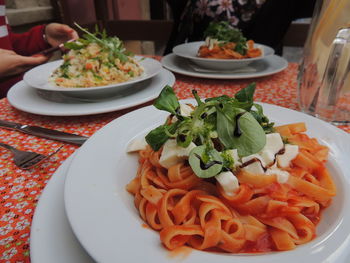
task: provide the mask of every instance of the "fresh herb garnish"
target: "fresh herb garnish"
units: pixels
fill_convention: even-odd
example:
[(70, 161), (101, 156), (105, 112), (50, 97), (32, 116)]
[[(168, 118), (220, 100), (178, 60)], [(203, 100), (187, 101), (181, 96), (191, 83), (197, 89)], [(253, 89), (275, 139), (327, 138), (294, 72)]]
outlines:
[(213, 39), (216, 39), (221, 42), (224, 43), (232, 42), (236, 43), (234, 50), (239, 53), (245, 56), (248, 48), (247, 45), (247, 40), (240, 31), (231, 27), (227, 21), (222, 21), (220, 22), (211, 22), (207, 28), (204, 33), (204, 38), (209, 37)]
[[(226, 95), (214, 98), (210, 98), (204, 101), (200, 99), (196, 91), (192, 92), (198, 104), (189, 117), (181, 115), (180, 105), (176, 96), (173, 90), (170, 86), (165, 86), (153, 105), (159, 109), (170, 113), (178, 119), (171, 124), (168, 119), (166, 123), (156, 128), (146, 135), (146, 140), (153, 150), (158, 151), (169, 138), (176, 139), (177, 145), (186, 148), (192, 142), (198, 145), (190, 152), (189, 159), (189, 163), (197, 176), (206, 178), (216, 175), (223, 170), (232, 169), (234, 161), (228, 154), (227, 151), (236, 148), (239, 156), (247, 156), (258, 152), (266, 145), (266, 133), (271, 132), (274, 124), (269, 122), (260, 105), (253, 102), (253, 97), (255, 89), (255, 84), (253, 83), (241, 90), (232, 98)], [(237, 134), (237, 125), (239, 125), (239, 137)]]
[(89, 44), (94, 43), (98, 44), (102, 50), (108, 53), (108, 57), (110, 62), (114, 64), (115, 57), (124, 63), (128, 61), (128, 56), (129, 54), (124, 47), (122, 41), (117, 37), (108, 37), (106, 32), (104, 29), (101, 33), (96, 25), (95, 32), (96, 33), (92, 33), (82, 27), (76, 23), (74, 25), (84, 33), (83, 37), (73, 42), (69, 42), (64, 44), (65, 48), (69, 49), (78, 50), (84, 48), (86, 48)]

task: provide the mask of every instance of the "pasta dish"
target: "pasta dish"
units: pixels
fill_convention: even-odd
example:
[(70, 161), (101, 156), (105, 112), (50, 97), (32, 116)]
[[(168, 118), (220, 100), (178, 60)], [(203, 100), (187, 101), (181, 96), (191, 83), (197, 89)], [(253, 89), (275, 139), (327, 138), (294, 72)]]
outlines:
[(64, 63), (59, 68), (55, 70), (50, 78), (51, 82), (60, 87), (76, 87), (80, 88), (101, 86), (119, 83), (127, 81), (136, 77), (141, 76), (144, 70), (138, 63), (131, 53), (128, 53), (123, 46), (123, 43), (116, 37), (107, 37), (106, 32), (100, 33), (97, 31), (93, 34), (81, 28), (86, 34), (82, 37), (74, 42), (65, 43), (65, 48), (69, 49), (69, 52), (63, 56)]
[(314, 239), (316, 235), (316, 227), (321, 218), (322, 210), (329, 206), (336, 193), (336, 187), (326, 166), (328, 152), (328, 148), (306, 134), (305, 122), (276, 126), (264, 115), (262, 106), (253, 102), (255, 87), (254, 83), (239, 91), (234, 97), (223, 96), (201, 100), (194, 90), (193, 93), (198, 105), (179, 104), (172, 87), (166, 86), (154, 103), (154, 107), (171, 113), (164, 123), (148, 133), (144, 140), (134, 140), (128, 147), (128, 152), (139, 152), (139, 167), (135, 178), (125, 187), (134, 197), (134, 203), (139, 212), (140, 216), (149, 227), (159, 232), (160, 240), (165, 247), (170, 250), (185, 246), (200, 250), (233, 253), (256, 253), (291, 250)]
[(204, 34), (206, 37), (205, 44), (200, 47), (198, 51), (198, 57), (206, 58), (221, 59), (238, 59), (253, 58), (262, 56), (262, 49), (254, 47), (254, 40), (247, 40), (243, 36), (241, 32), (229, 26), (228, 22), (223, 21), (218, 23), (212, 22), (207, 29)]

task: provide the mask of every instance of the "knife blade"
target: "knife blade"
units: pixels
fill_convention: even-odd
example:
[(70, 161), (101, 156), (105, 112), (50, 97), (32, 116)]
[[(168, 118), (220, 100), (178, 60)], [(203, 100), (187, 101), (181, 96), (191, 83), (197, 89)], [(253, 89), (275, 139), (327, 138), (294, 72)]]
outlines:
[(8, 129), (16, 130), (27, 134), (37, 136), (55, 140), (74, 144), (81, 145), (89, 138), (87, 137), (73, 134), (64, 132), (36, 126), (25, 125), (18, 123), (1, 120), (0, 121), (0, 127)]

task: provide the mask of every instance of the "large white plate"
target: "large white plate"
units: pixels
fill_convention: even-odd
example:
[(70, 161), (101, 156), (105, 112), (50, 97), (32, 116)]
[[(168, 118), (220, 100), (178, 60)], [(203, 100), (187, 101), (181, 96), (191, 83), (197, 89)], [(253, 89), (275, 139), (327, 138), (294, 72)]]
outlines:
[(42, 193), (35, 211), (31, 227), (30, 242), (30, 257), (32, 263), (63, 263), (61, 262), (87, 263), (94, 262), (81, 246), (72, 231), (65, 213), (63, 193), (65, 177), (73, 157), (71, 156), (60, 166), (52, 176)]
[[(132, 112), (121, 117), (110, 123), (98, 131), (80, 148), (71, 165), (66, 178), (64, 198), (67, 215), (73, 230), (82, 245), (97, 262), (173, 262), (169, 257), (169, 252), (161, 245), (158, 232), (142, 227), (143, 222), (134, 206), (134, 198), (125, 189), (126, 184), (136, 175), (138, 164), (136, 154), (126, 154), (126, 147), (133, 138), (140, 136), (163, 122), (167, 114), (150, 106)], [(317, 228), (317, 236), (312, 242), (299, 246), (293, 251), (271, 253), (263, 255), (239, 255), (212, 253), (193, 250), (182, 262), (200, 263), (207, 262), (241, 262), (246, 263), (269, 262), (273, 263), (318, 262), (347, 262), (345, 253), (349, 252), (350, 244), (350, 211), (348, 207), (350, 203), (349, 178), (350, 163), (348, 159), (350, 155), (350, 136), (343, 131), (322, 121), (299, 112), (272, 105), (263, 104), (266, 114), (278, 124), (305, 122), (308, 128), (308, 134), (319, 139), (324, 144), (330, 147), (329, 167), (337, 187), (337, 195), (333, 200), (333, 204), (324, 211), (321, 221)]]
[(162, 69), (160, 73), (148, 80), (138, 83), (132, 90), (122, 92), (115, 96), (108, 98), (92, 100), (93, 99), (80, 99), (66, 96), (60, 92), (43, 91), (39, 91), (27, 85), (22, 81), (13, 86), (9, 91), (7, 97), (10, 104), (17, 109), (27, 112), (35, 114), (53, 116), (70, 116), (89, 115), (109, 112), (123, 109), (144, 103), (157, 97), (162, 89), (166, 85), (173, 85), (175, 82), (175, 78), (173, 74), (166, 69)]
[(181, 57), (186, 58), (198, 65), (205, 68), (226, 70), (233, 69), (241, 68), (248, 65), (254, 61), (257, 61), (274, 54), (274, 50), (270, 47), (260, 44), (255, 44), (254, 47), (259, 48), (263, 51), (261, 56), (253, 58), (239, 59), (224, 59), (202, 58), (197, 56), (198, 51), (200, 47), (206, 43), (203, 41), (198, 41), (196, 42), (191, 42), (178, 45), (173, 48), (173, 53)]
[(190, 60), (182, 58), (172, 53), (162, 58), (161, 62), (164, 67), (176, 73), (189, 76), (195, 77), (215, 79), (242, 79), (262, 77), (267, 76), (278, 73), (283, 70), (288, 66), (288, 62), (283, 58), (276, 55), (272, 55), (257, 61), (255, 61), (247, 66), (247, 67), (230, 71), (221, 71), (217, 70), (213, 71), (208, 70), (196, 69), (192, 66)]
[(88, 98), (99, 96), (109, 96), (117, 93), (127, 88), (132, 89), (134, 84), (141, 82), (154, 76), (159, 73), (161, 69), (161, 65), (158, 61), (153, 59), (136, 56), (136, 59), (139, 60), (139, 64), (145, 69), (144, 73), (140, 76), (132, 79), (125, 82), (102, 86), (95, 87), (77, 88), (60, 87), (53, 84), (54, 83), (49, 82), (49, 78), (54, 70), (56, 70), (63, 62), (63, 60), (55, 61), (43, 64), (32, 69), (28, 71), (24, 74), (23, 79), (29, 86), (42, 90), (53, 91), (58, 91), (70, 94), (79, 97), (83, 97)]

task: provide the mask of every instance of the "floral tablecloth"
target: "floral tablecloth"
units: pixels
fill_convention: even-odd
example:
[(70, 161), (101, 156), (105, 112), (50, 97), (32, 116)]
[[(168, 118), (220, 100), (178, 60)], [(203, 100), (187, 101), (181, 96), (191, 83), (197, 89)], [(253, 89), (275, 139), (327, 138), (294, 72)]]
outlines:
[[(63, 145), (59, 152), (43, 163), (36, 167), (29, 170), (21, 170), (14, 165), (12, 155), (8, 150), (0, 148), (0, 262), (30, 262), (29, 249), (30, 227), (35, 208), (41, 193), (55, 171), (78, 147), (73, 145), (27, 135), (19, 132), (0, 129), (0, 141), (14, 146), (20, 149), (33, 151), (48, 155)], [(140, 107), (151, 104), (151, 102), (126, 110), (90, 116), (68, 117), (58, 117), (40, 116), (19, 111), (12, 107), (5, 98), (0, 103), (0, 119), (50, 128), (86, 136), (90, 136), (110, 121), (128, 112)], [(255, 100), (298, 110), (296, 95), (297, 79), (297, 64), (290, 63), (286, 70), (272, 76), (254, 79), (257, 84)], [(174, 88), (179, 98), (183, 99), (192, 97), (191, 90), (196, 89), (201, 97), (211, 97), (225, 94), (231, 96), (253, 80), (215, 80), (201, 79), (176, 75), (176, 81)], [(345, 131), (350, 132), (350, 126), (341, 126)]]

